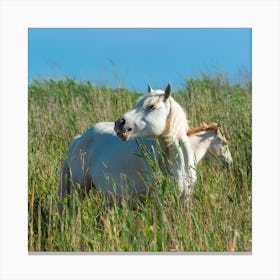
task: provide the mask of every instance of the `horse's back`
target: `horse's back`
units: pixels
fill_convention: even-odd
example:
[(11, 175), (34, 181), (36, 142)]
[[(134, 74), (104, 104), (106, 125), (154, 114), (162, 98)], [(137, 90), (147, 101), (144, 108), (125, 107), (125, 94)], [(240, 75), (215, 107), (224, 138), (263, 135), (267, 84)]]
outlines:
[[(141, 152), (135, 140), (131, 140), (123, 142), (119, 137), (117, 137), (114, 131), (114, 123), (101, 123), (94, 128), (95, 136), (94, 143), (91, 149), (90, 173), (94, 183), (100, 189), (105, 192), (115, 192), (120, 195), (127, 194), (134, 194), (145, 191), (145, 184), (143, 181), (147, 172), (148, 166), (144, 158), (138, 157)], [(139, 174), (140, 174), (144, 177), (140, 178)]]
[(92, 183), (92, 179), (90, 177), (90, 164), (92, 160), (92, 154), (98, 143), (100, 139), (100, 135), (102, 135), (104, 131), (110, 127), (109, 123), (98, 123), (90, 128), (81, 135), (75, 136), (69, 145), (68, 152), (69, 159), (68, 159), (71, 170), (71, 174), (73, 182), (82, 186), (86, 184), (86, 187)]
[[(142, 153), (135, 140), (131, 140), (124, 142), (117, 137), (114, 131), (114, 123), (109, 122), (99, 123), (88, 129), (83, 135), (76, 136), (69, 145), (69, 160), (72, 179), (74, 183), (87, 187), (92, 184), (97, 188), (105, 193), (114, 192), (121, 195), (125, 192), (132, 194), (145, 191), (145, 184), (142, 180), (147, 172), (148, 166), (144, 159), (135, 154)], [(145, 139), (146, 145), (151, 146), (154, 141)], [(139, 173), (143, 176), (140, 178)]]

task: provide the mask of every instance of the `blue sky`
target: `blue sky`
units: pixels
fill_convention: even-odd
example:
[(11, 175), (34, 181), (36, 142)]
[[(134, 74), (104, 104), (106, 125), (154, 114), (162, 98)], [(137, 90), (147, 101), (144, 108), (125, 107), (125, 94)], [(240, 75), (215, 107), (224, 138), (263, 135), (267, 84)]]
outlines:
[(68, 76), (80, 81), (89, 80), (94, 84), (106, 85), (110, 87), (125, 87), (146, 93), (147, 84), (151, 83), (153, 88), (164, 88), (169, 81), (177, 89), (183, 87), (186, 78), (200, 76), (201, 73), (214, 74), (220, 72), (225, 73), (231, 82), (239, 82), (251, 76), (251, 28), (245, 28), (107, 28), (30, 28), (28, 32), (28, 66), (29, 84), (34, 79), (59, 79)]

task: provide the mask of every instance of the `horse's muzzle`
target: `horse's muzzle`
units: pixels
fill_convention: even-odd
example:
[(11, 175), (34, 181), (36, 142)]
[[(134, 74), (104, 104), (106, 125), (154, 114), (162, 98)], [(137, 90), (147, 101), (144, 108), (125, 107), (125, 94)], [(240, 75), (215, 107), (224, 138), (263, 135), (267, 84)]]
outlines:
[(125, 141), (129, 139), (132, 132), (132, 128), (131, 127), (127, 127), (126, 122), (124, 118), (119, 118), (115, 123), (114, 130), (119, 138)]

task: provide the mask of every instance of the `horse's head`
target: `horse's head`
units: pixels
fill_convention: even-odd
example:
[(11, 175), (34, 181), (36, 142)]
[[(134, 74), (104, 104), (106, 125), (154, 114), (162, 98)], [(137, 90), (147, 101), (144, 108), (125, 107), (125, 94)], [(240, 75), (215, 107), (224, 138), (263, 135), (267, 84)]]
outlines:
[(149, 84), (148, 89), (148, 93), (139, 100), (134, 108), (125, 114), (117, 120), (116, 120), (114, 129), (117, 135), (124, 141), (125, 141), (131, 138), (141, 137), (156, 136), (160, 136), (164, 131), (166, 126), (166, 122), (170, 111), (170, 102), (168, 102), (171, 94), (171, 86), (169, 83), (164, 91), (162, 90), (153, 90)]
[(217, 125), (216, 136), (211, 142), (207, 154), (208, 158), (212, 161), (218, 161), (222, 162), (224, 166), (231, 166), (233, 165), (233, 161), (229, 148), (227, 139), (222, 134), (220, 125)]

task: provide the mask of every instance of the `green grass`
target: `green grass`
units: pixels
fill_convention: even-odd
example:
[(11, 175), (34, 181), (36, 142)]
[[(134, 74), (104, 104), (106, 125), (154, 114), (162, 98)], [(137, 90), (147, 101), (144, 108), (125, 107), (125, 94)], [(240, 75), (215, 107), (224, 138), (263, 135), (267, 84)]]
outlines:
[(28, 150), (29, 154), (28, 161), (28, 243), (29, 251), (68, 251), (101, 252), (121, 251), (148, 252), (164, 251), (187, 252), (191, 251), (200, 252), (226, 251), (247, 252), (252, 249), (252, 197), (251, 180), (252, 174), (251, 153), (252, 149), (251, 134), (251, 84), (241, 85), (237, 84), (231, 85), (221, 76), (211, 77), (205, 75), (198, 79), (187, 79), (185, 88), (172, 95), (185, 108), (192, 127), (203, 122), (221, 122), (226, 136), (230, 141), (230, 148), (235, 166), (230, 170), (215, 166), (204, 160), (198, 165), (198, 180), (194, 187), (194, 191), (188, 206), (179, 198), (176, 183), (171, 178), (167, 178), (157, 169), (154, 174), (156, 181), (153, 187), (156, 191), (156, 196), (145, 201), (131, 204), (126, 201), (109, 206), (96, 190), (91, 190), (83, 201), (75, 199), (72, 208), (65, 207), (62, 216), (58, 215), (57, 207), (58, 199), (58, 185), (60, 169), (69, 142), (75, 135), (83, 133), (87, 128), (100, 121), (113, 121), (134, 106), (139, 94), (125, 89), (112, 89), (104, 87), (96, 87), (88, 82), (80, 83), (70, 79), (56, 81), (48, 80), (41, 82), (35, 81), (29, 86), (28, 101), (28, 125), (29, 133)]

